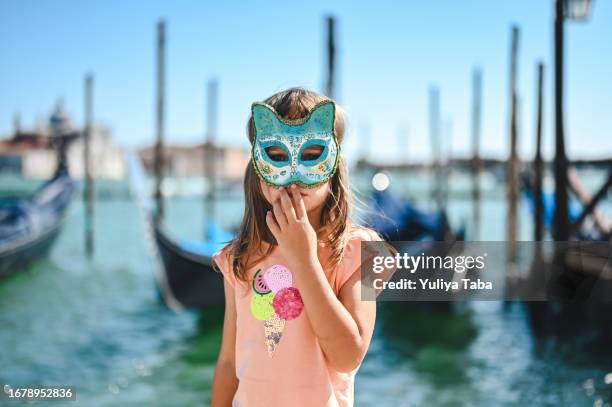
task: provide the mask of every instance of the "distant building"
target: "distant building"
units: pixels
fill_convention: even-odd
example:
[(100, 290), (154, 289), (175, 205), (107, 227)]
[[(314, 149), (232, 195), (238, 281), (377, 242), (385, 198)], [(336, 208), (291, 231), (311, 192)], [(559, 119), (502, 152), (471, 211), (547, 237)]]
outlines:
[[(124, 179), (127, 175), (127, 165), (124, 152), (121, 148), (113, 143), (112, 135), (107, 127), (101, 126), (93, 126), (90, 142), (91, 166), (91, 173), (94, 178), (103, 179)], [(84, 142), (83, 138), (79, 138), (70, 145), (67, 153), (70, 172), (73, 177), (78, 178), (82, 178), (85, 172), (84, 157)]]
[[(164, 145), (165, 169), (165, 175), (177, 177), (194, 176), (200, 176), (205, 175), (205, 157), (210, 156), (214, 158), (214, 167), (217, 173), (216, 175), (221, 182), (238, 182), (243, 179), (246, 166), (250, 159), (250, 151), (244, 147), (212, 145), (205, 143), (193, 145)], [(155, 146), (149, 146), (139, 150), (138, 154), (142, 161), (145, 168), (152, 173), (154, 170), (154, 162)]]
[[(23, 131), (18, 120), (16, 120), (15, 131), (11, 138), (0, 141), (0, 172), (13, 172), (28, 178), (46, 179), (52, 176), (58, 165), (58, 160), (63, 160), (67, 162), (70, 175), (77, 179), (82, 178), (84, 174), (84, 151), (83, 132), (74, 128), (72, 121), (60, 102), (58, 103), (50, 118), (47, 126), (41, 126), (32, 131)], [(110, 132), (105, 126), (93, 126), (90, 143), (92, 175), (97, 178), (114, 179), (122, 179), (128, 173), (123, 151), (117, 146), (113, 144)], [(62, 146), (66, 147), (64, 157), (58, 157), (58, 151), (62, 151)]]

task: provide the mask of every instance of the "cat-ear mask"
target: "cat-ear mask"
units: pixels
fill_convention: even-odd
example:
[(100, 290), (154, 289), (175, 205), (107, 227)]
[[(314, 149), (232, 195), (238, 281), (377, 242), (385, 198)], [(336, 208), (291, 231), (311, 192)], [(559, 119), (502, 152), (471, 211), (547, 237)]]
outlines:
[(315, 105), (305, 117), (297, 119), (283, 119), (272, 106), (262, 102), (254, 102), (251, 107), (256, 133), (262, 135), (268, 133), (274, 133), (280, 130), (284, 126), (298, 126), (307, 125), (302, 127), (303, 130), (317, 132), (334, 131), (335, 107), (335, 103), (330, 100), (325, 100)]

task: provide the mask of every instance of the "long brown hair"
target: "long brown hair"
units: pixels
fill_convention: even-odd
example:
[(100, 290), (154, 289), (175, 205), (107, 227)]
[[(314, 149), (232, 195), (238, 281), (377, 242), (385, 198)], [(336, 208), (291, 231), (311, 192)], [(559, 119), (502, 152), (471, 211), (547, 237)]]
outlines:
[[(277, 242), (268, 228), (265, 220), (267, 211), (272, 209), (262, 191), (258, 176), (250, 160), (246, 169), (244, 181), (245, 207), (242, 222), (235, 238), (228, 243), (230, 249), (227, 254), (231, 255), (234, 274), (238, 280), (244, 281), (248, 279), (247, 270), (253, 265), (267, 257), (273, 250)], [(338, 168), (330, 180), (330, 193), (324, 202), (320, 221), (321, 227), (317, 232), (318, 238), (331, 249), (329, 260), (334, 268), (341, 262), (349, 236), (350, 228), (353, 223), (350, 218), (351, 197), (348, 184), (348, 172), (343, 156), (339, 154)], [(281, 91), (267, 98), (264, 102), (273, 107), (282, 118), (294, 120), (305, 117), (316, 104), (330, 99), (312, 91), (297, 87)], [(336, 111), (334, 123), (337, 141), (341, 145), (345, 132), (345, 114), (342, 108), (336, 104)], [(255, 131), (252, 115), (248, 120), (247, 132), (250, 143), (254, 143)], [(267, 250), (262, 250), (263, 242), (268, 243)]]

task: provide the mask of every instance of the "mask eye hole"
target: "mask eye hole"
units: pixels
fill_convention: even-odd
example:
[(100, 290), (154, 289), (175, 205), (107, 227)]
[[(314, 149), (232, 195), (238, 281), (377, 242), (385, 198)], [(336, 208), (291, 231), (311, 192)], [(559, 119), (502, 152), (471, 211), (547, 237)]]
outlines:
[(279, 147), (272, 146), (270, 147), (265, 148), (266, 153), (271, 160), (275, 162), (285, 162), (289, 160), (289, 158), (287, 152), (283, 149)]
[(307, 147), (306, 147), (302, 153), (300, 159), (304, 161), (310, 161), (318, 159), (322, 154), (324, 149), (324, 147), (320, 145), (312, 145)]

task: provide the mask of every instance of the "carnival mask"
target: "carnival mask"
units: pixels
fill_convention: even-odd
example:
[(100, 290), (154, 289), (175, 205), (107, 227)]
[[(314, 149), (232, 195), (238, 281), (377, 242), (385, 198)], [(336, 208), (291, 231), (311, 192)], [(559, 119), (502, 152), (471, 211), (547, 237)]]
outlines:
[(252, 148), (252, 161), (257, 173), (263, 181), (272, 186), (283, 187), (293, 184), (298, 184), (305, 187), (313, 187), (328, 181), (334, 173), (337, 167), (339, 149), (334, 128), (335, 108), (334, 102), (327, 100), (316, 105), (305, 118), (294, 120), (285, 120), (281, 118), (274, 108), (264, 103), (256, 102), (252, 104), (252, 114), (255, 130), (255, 136)]

